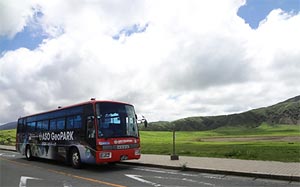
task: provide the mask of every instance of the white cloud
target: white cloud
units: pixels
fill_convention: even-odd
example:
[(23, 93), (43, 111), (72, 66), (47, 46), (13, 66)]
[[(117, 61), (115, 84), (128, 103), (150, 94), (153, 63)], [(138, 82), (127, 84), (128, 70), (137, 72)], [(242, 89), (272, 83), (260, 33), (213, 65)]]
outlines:
[(36, 6), (32, 0), (26, 0), (22, 1), (14, 0), (3, 0), (1, 1), (0, 2), (0, 21), (1, 25), (0, 30), (0, 36), (6, 36), (10, 38), (14, 38), (15, 34), (23, 30), (23, 29), (29, 22), (33, 16), (35, 12), (37, 7)]
[[(2, 102), (0, 109), (0, 124), (15, 120), (18, 116), (55, 108), (60, 105), (65, 105), (84, 101), (90, 98), (119, 100), (132, 103), (136, 106), (137, 112), (144, 114), (150, 120), (173, 120), (182, 117), (201, 115), (213, 115), (244, 111), (253, 108), (272, 104), (296, 95), (300, 93), (298, 82), (300, 78), (299, 65), (300, 59), (299, 42), (300, 15), (290, 15), (279, 10), (272, 11), (256, 30), (252, 30), (237, 14), (238, 8), (243, 5), (244, 1), (182, 1), (95, 1), (91, 0), (63, 1), (37, 1), (41, 15), (38, 20), (45, 32), (51, 36), (35, 50), (22, 49), (6, 52), (0, 59), (0, 98)], [(127, 36), (123, 34), (118, 41), (112, 38), (123, 29), (131, 27), (135, 24), (148, 25), (145, 31)], [(17, 9), (1, 12), (7, 20), (0, 20), (1, 24), (13, 17), (23, 28), (27, 22), (22, 14), (14, 14)], [(0, 33), (11, 36), (22, 30), (8, 25)], [(35, 10), (28, 7), (27, 17), (33, 16)], [(11, 7), (10, 2), (6, 1), (4, 7)]]

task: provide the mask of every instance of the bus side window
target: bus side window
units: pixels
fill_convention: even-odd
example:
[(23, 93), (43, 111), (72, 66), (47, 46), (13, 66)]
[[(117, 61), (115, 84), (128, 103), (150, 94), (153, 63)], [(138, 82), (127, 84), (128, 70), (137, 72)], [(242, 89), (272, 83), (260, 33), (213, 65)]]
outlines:
[(25, 118), (23, 119), (22, 132), (27, 132), (27, 123), (26, 125), (27, 118)]
[(61, 119), (57, 119), (56, 124), (57, 122), (57, 128), (58, 130), (62, 130), (65, 129), (65, 119), (63, 118), (59, 118)]
[(75, 117), (74, 115), (74, 128), (81, 128), (82, 126), (82, 119), (80, 115), (76, 115)]
[(36, 129), (38, 132), (42, 131), (42, 121), (38, 121), (37, 124)]
[(56, 121), (57, 120), (53, 119), (51, 120), (50, 121), (50, 130), (53, 130), (51, 131), (56, 130)]
[(66, 127), (68, 129), (80, 129), (82, 127), (82, 123), (81, 116), (79, 115), (75, 115), (77, 116), (70, 116), (67, 118)]
[(27, 132), (34, 132), (36, 127), (36, 122), (28, 122), (27, 125)]
[(74, 127), (74, 118), (75, 117), (71, 116), (67, 118), (67, 126), (66, 124), (67, 127), (65, 128), (69, 129), (73, 129)]
[(19, 132), (23, 132), (23, 128), (24, 130), (23, 125), (23, 119), (19, 119), (18, 122), (17, 131)]
[(49, 129), (49, 121), (48, 120), (44, 120), (42, 123), (42, 127), (43, 131), (48, 131)]

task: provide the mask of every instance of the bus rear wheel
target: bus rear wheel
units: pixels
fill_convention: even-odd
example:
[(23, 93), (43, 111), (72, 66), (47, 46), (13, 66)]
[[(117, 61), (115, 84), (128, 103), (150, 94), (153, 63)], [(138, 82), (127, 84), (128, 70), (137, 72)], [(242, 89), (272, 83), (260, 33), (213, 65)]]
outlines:
[(71, 156), (70, 160), (73, 168), (74, 168), (78, 169), (82, 167), (81, 159), (80, 158), (80, 154), (77, 148), (73, 148), (71, 151)]
[(31, 160), (33, 160), (33, 157), (31, 151), (30, 145), (27, 145), (25, 151), (25, 153), (26, 159), (30, 161)]

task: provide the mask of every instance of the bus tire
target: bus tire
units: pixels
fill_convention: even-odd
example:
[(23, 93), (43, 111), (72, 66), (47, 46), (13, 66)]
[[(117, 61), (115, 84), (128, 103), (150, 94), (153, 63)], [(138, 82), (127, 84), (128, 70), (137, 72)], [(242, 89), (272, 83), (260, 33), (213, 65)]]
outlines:
[(28, 161), (34, 160), (33, 159), (33, 158), (31, 150), (30, 145), (27, 145), (25, 151), (25, 156)]
[(71, 155), (70, 160), (72, 167), (76, 169), (80, 169), (82, 166), (80, 155), (80, 154), (77, 148), (72, 148), (71, 151)]

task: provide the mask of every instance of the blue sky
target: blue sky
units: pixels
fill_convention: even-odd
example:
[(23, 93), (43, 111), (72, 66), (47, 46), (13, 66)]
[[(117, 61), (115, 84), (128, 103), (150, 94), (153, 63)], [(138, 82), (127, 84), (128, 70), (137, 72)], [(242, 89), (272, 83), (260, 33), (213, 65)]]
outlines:
[(148, 24), (143, 25), (135, 24), (130, 27), (123, 29), (117, 34), (113, 36), (114, 41), (115, 40), (119, 40), (121, 35), (126, 35), (124, 36), (128, 37), (135, 33), (140, 33), (145, 32), (148, 26)]
[(286, 12), (291, 12), (295, 13), (299, 12), (300, 8), (300, 0), (247, 0), (247, 4), (239, 9), (238, 14), (241, 17), (250, 25), (252, 29), (256, 29), (258, 26), (260, 21), (264, 19), (273, 9), (277, 9), (279, 8), (285, 11)]
[(29, 26), (24, 27), (23, 31), (18, 33), (11, 39), (7, 37), (0, 37), (0, 54), (4, 51), (15, 50), (21, 47), (27, 48), (31, 50), (35, 49), (46, 37), (46, 35), (42, 34), (42, 33), (41, 29), (35, 29)]
[[(247, 0), (246, 5), (241, 7), (238, 12), (238, 15), (244, 19), (246, 23), (248, 23), (252, 29), (256, 29), (258, 26), (260, 21), (264, 19), (273, 9), (281, 8), (283, 10), (287, 12), (292, 12), (297, 13), (300, 9), (300, 0)], [(24, 47), (32, 50), (38, 47), (47, 36), (42, 33), (41, 29), (32, 27), (30, 24), (23, 29), (23, 31), (18, 33), (11, 39), (10, 38), (1, 36), (0, 39), (0, 53), (1, 55), (4, 51), (15, 50), (19, 48)], [(130, 27), (122, 29), (120, 32), (113, 36), (113, 39), (118, 40), (123, 33), (125, 36), (129, 36), (135, 33), (143, 32), (147, 29), (148, 25), (142, 26), (134, 24)], [(38, 16), (42, 16), (42, 14), (38, 14)]]

